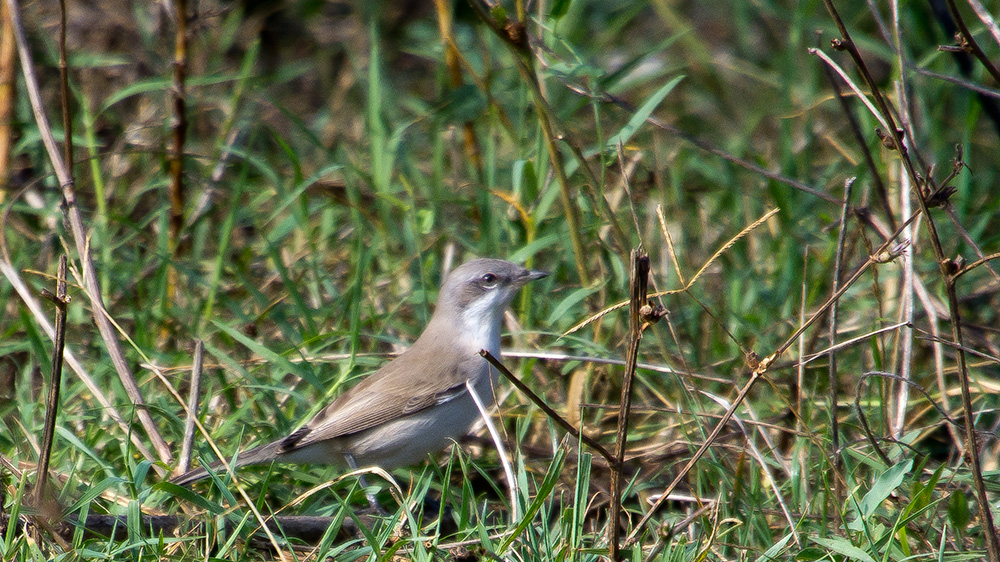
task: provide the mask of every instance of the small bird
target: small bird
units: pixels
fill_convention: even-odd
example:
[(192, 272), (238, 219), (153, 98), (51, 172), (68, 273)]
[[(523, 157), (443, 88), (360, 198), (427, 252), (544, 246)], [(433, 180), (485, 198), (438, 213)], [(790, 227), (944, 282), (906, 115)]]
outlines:
[[(479, 397), (492, 404), (494, 386), (498, 374), (479, 353), (483, 348), (499, 358), (501, 325), (504, 312), (519, 289), (528, 282), (545, 277), (549, 273), (529, 269), (499, 259), (478, 259), (463, 264), (448, 275), (440, 291), (436, 308), (426, 329), (409, 349), (336, 399), (302, 427), (284, 438), (240, 453), (233, 468), (279, 462), (357, 466), (377, 466), (388, 469), (417, 463), (467, 432), (480, 414), (465, 385), (470, 380)], [(185, 485), (209, 476), (206, 468), (197, 468), (174, 478), (170, 482)], [(221, 461), (211, 464), (213, 470), (221, 465)]]

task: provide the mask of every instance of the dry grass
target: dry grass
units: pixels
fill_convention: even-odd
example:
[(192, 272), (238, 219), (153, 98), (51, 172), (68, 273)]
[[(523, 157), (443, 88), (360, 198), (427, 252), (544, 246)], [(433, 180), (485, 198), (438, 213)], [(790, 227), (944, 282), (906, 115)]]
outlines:
[[(3, 190), (0, 361), (4, 515), (33, 523), (94, 514), (120, 515), (129, 533), (114, 540), (38, 527), (33, 539), (12, 525), (0, 543), (3, 559), (205, 559), (208, 535), (213, 559), (306, 558), (592, 560), (608, 555), (611, 462), (565, 432), (522, 393), (502, 387), (498, 419), (513, 457), (523, 519), (516, 521), (490, 441), (475, 435), (435, 464), (373, 477), (390, 518), (356, 518), (365, 501), (357, 479), (314, 466), (241, 472), (241, 482), (188, 491), (162, 483), (180, 453), (194, 341), (204, 341), (203, 384), (193, 457), (207, 460), (280, 435), (415, 338), (427, 320), (442, 272), (471, 256), (503, 256), (554, 272), (514, 303), (506, 364), (547, 404), (610, 451), (615, 449), (627, 341), (629, 250), (640, 245), (651, 255), (650, 294), (669, 314), (646, 328), (639, 345), (622, 473), (621, 559), (997, 560), (981, 497), (996, 503), (1000, 278), (992, 262), (1000, 249), (997, 85), (990, 66), (1000, 48), (989, 18), (957, 6), (972, 39), (968, 56), (937, 49), (955, 34), (925, 5), (835, 5), (843, 19), (820, 3), (541, 3), (478, 14), (463, 3), (384, 7), (290, 1), (268, 5), (204, 2), (188, 7), (185, 75), (175, 75), (175, 21), (162, 2), (115, 10), (101, 4), (68, 4), (66, 34), (75, 182), (46, 153), (21, 80), (16, 104), (0, 95), (0, 112), (16, 121)], [(29, 499), (43, 431), (52, 345), (38, 291), (50, 288), (61, 253), (70, 257), (66, 362), (50, 470), (53, 499), (42, 507)], [(58, 13), (50, 3), (22, 6), (43, 112), (60, 121)], [(271, 514), (331, 517), (334, 525), (315, 544), (293, 554), (277, 529), (263, 547), (251, 537), (260, 520)], [(180, 515), (181, 529), (146, 539), (140, 514)], [(71, 188), (77, 206), (59, 210)], [(12, 62), (0, 47), (0, 75)]]

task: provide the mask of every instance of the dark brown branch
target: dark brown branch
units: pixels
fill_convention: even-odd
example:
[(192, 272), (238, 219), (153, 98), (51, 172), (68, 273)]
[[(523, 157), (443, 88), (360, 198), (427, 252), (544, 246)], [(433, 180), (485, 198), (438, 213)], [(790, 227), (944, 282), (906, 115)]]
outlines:
[(824, 314), (861, 276), (873, 263), (880, 263), (892, 259), (898, 249), (889, 250), (890, 246), (905, 227), (921, 214), (917, 212), (895, 231), (866, 261), (822, 306), (770, 355), (752, 365), (748, 379), (710, 434), (695, 453), (633, 529), (622, 547), (627, 548), (638, 540), (638, 535), (652, 517), (716, 440), (758, 380), (763, 377), (772, 365), (804, 331)]
[(629, 324), (629, 339), (620, 401), (615, 453), (615, 463), (611, 466), (610, 485), (609, 522), (608, 520), (609, 556), (613, 562), (621, 559), (621, 532), (620, 517), (622, 509), (622, 494), (623, 480), (622, 467), (626, 447), (632, 399), (632, 390), (643, 326), (640, 312), (647, 303), (648, 276), (650, 268), (649, 256), (639, 248), (631, 251), (631, 270)]
[[(42, 506), (47, 488), (48, 470), (53, 442), (56, 417), (58, 412), (65, 341), (67, 290), (66, 280), (67, 274), (67, 260), (65, 254), (60, 256), (56, 292), (53, 296), (46, 291), (42, 294), (56, 305), (56, 317), (54, 329), (54, 349), (50, 374), (42, 441), (41, 446), (34, 493), (35, 506)], [(72, 140), (72, 124), (69, 105), (68, 66), (66, 52), (66, 9), (65, 0), (60, 0), (59, 63), (60, 87), (62, 102), (62, 117), (64, 133), (64, 158), (72, 178), (73, 147)]]
[[(116, 372), (136, 410), (137, 418), (150, 439), (161, 461), (172, 465), (172, 455), (151, 416), (126, 359), (114, 327), (105, 308), (95, 266), (90, 254), (89, 241), (77, 201), (73, 179), (58, 149), (46, 114), (43, 107), (39, 88), (17, 0), (6, 0), (10, 14), (25, 83), (36, 124), (47, 154), (61, 186), (65, 212), (82, 267), (84, 279), (84, 287), (91, 304), (95, 321)], [(136, 446), (149, 461), (156, 461), (140, 441)], [(154, 464), (154, 471), (163, 472), (161, 464)]]
[[(958, 372), (962, 393), (962, 402), (965, 420), (965, 448), (974, 485), (988, 559), (992, 562), (1000, 562), (1000, 539), (995, 531), (990, 504), (982, 474), (979, 447), (974, 425), (975, 420), (969, 387), (969, 375), (967, 367), (955, 281), (952, 276), (960, 268), (951, 260), (946, 258), (933, 216), (928, 212), (929, 206), (924, 190), (927, 184), (915, 169), (903, 137), (902, 129), (898, 128), (889, 103), (878, 87), (832, 0), (823, 0), (842, 37), (833, 41), (833, 47), (847, 51), (864, 78), (889, 129), (886, 133), (892, 147), (898, 151), (928, 231), (928, 237), (937, 262), (944, 277), (949, 306), (949, 316), (954, 340), (958, 345)], [(963, 35), (972, 47), (974, 43), (967, 29), (963, 29)], [(961, 21), (956, 11), (953, 15), (958, 25)], [(993, 76), (1000, 82), (1000, 71)]]
[(945, 0), (953, 20), (961, 33), (964, 43), (975, 57), (986, 69), (998, 84), (1000, 84), (1000, 70), (985, 53), (975, 40), (973, 35), (968, 28), (960, 14), (954, 0)]
[(34, 495), (35, 506), (41, 506), (45, 498), (45, 491), (47, 487), (48, 470), (54, 435), (56, 416), (58, 411), (65, 340), (66, 321), (67, 287), (66, 279), (67, 275), (67, 262), (66, 255), (61, 255), (59, 262), (56, 293), (53, 295), (43, 290), (43, 295), (54, 303), (56, 308), (54, 347), (49, 383), (49, 390), (46, 403), (46, 411)]
[[(83, 527), (85, 540), (98, 537), (108, 537), (118, 541), (128, 539), (129, 529), (127, 516), (121, 515), (88, 514), (82, 524), (75, 515), (71, 515), (54, 529), (58, 536), (67, 541), (72, 541), (76, 527)], [(268, 529), (289, 539), (297, 539), (310, 544), (317, 544), (321, 540), (336, 521), (336, 517), (300, 516), (274, 516), (266, 520)], [(173, 534), (187, 522), (178, 516), (142, 514), (140, 530), (148, 532), (148, 537), (168, 536)], [(340, 525), (339, 535), (346, 537), (360, 535), (360, 529), (357, 522), (351, 517), (344, 517)], [(235, 519), (227, 519), (226, 524), (228, 532), (233, 532), (242, 521)], [(359, 518), (365, 526), (376, 525), (376, 521), (368, 516), (360, 515)], [(196, 523), (192, 532), (197, 534), (203, 523)], [(18, 521), (18, 527), (25, 528), (26, 521)], [(6, 535), (7, 529), (0, 529)], [(15, 523), (8, 521), (8, 525)]]
[(521, 381), (494, 356), (488, 350), (481, 350), (480, 354), (519, 390), (523, 393), (553, 421), (569, 433), (595, 450), (612, 466), (616, 463), (614, 455), (598, 442), (573, 426), (547, 404), (525, 384)]
[[(827, 65), (821, 65), (823, 71), (846, 118), (853, 136), (861, 151), (872, 179), (879, 203), (882, 207), (886, 218), (890, 223), (892, 229), (896, 228), (896, 220), (889, 201), (887, 190), (878, 170), (870, 149), (853, 110), (848, 96), (844, 96), (840, 81), (832, 69)], [(816, 39), (819, 41), (819, 34)]]
[[(177, 251), (180, 243), (180, 233), (183, 227), (184, 218), (185, 195), (183, 178), (184, 162), (184, 151), (187, 127), (186, 110), (185, 84), (187, 69), (187, 0), (175, 0), (176, 18), (174, 65), (174, 74), (172, 88), (173, 114), (173, 146), (169, 158), (170, 183), (168, 190), (170, 205), (170, 214), (168, 243), (171, 256)], [(171, 265), (168, 269), (167, 296), (168, 303), (173, 299), (177, 284), (177, 269)]]
[[(61, 377), (65, 344), (67, 289), (67, 259), (64, 253), (59, 260), (56, 293), (53, 295), (44, 290), (42, 294), (56, 305), (56, 316), (54, 328), (54, 348), (51, 367), (42, 439), (34, 493), (35, 506), (41, 506), (45, 498), (50, 460), (61, 387)], [(72, 124), (70, 115), (68, 79), (68, 66), (66, 54), (66, 9), (65, 0), (60, 0), (59, 62), (60, 84), (62, 103), (62, 117), (64, 133), (64, 157), (71, 178), (72, 176), (73, 148), (72, 141)]]

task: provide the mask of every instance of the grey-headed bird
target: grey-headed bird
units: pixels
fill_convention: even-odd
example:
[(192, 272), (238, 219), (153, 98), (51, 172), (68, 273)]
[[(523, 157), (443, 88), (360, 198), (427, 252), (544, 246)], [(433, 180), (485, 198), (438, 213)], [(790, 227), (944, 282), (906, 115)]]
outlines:
[[(428, 326), (409, 349), (336, 399), (306, 424), (286, 437), (240, 453), (233, 468), (277, 462), (377, 466), (387, 469), (417, 463), (467, 432), (480, 414), (465, 385), (468, 380), (480, 397), (492, 402), (497, 373), (479, 353), (483, 348), (499, 358), (502, 317), (513, 297), (522, 286), (547, 274), (498, 259), (478, 259), (461, 265), (448, 275), (440, 291), (436, 307)], [(206, 468), (198, 468), (174, 478), (173, 482), (184, 486), (208, 476)]]

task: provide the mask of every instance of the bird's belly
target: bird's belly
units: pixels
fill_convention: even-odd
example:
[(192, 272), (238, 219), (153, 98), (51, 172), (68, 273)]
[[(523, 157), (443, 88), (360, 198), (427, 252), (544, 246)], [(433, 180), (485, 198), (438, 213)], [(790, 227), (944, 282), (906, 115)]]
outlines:
[[(481, 417), (478, 408), (467, 392), (449, 401), (355, 434), (322, 441), (283, 454), (281, 460), (286, 462), (346, 465), (345, 455), (350, 454), (359, 467), (377, 466), (387, 469), (415, 464), (426, 460), (428, 455), (436, 453), (450, 445), (452, 441), (466, 434), (475, 421)], [(489, 376), (478, 377), (475, 387), (480, 399), (489, 410), (494, 403), (492, 383), (496, 380)]]
[[(376, 465), (387, 469), (414, 464), (426, 460), (428, 455), (436, 453), (450, 445), (452, 441), (464, 435), (481, 415), (469, 395), (462, 395), (446, 403), (382, 425), (355, 436), (351, 445), (352, 454), (360, 467)], [(492, 403), (491, 397), (480, 396), (484, 402)]]

